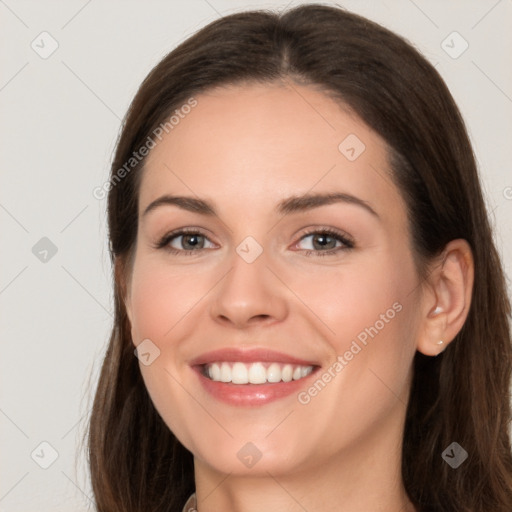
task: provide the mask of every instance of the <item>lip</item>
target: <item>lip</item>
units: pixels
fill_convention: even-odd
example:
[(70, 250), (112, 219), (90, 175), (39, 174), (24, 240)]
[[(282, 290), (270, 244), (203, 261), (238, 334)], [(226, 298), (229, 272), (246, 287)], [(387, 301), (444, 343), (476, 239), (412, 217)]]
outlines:
[[(228, 348), (213, 351), (203, 354), (190, 362), (192, 368), (198, 377), (201, 384), (206, 391), (217, 400), (230, 405), (250, 407), (261, 406), (298, 392), (308, 386), (312, 376), (315, 376), (320, 367), (317, 362), (301, 359), (268, 349), (242, 349)], [(257, 384), (237, 384), (212, 381), (203, 374), (203, 365), (219, 361), (252, 363), (253, 362), (274, 362), (306, 366), (313, 366), (313, 371), (306, 377), (288, 382)]]
[(306, 366), (319, 366), (319, 362), (302, 359), (269, 349), (261, 348), (242, 349), (238, 348), (224, 348), (205, 353), (190, 361), (190, 366), (196, 366), (218, 362), (243, 362), (247, 363), (260, 362), (275, 362), (285, 364), (290, 364)]

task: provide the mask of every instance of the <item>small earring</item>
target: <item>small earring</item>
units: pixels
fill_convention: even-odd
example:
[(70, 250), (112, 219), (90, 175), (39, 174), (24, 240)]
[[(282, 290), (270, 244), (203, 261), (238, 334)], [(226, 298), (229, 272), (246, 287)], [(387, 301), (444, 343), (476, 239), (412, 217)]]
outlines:
[(439, 340), (437, 343), (439, 345), (441, 345), (445, 342), (443, 340)]
[(437, 306), (433, 312), (434, 315), (436, 315), (440, 313), (441, 311), (442, 313), (442, 308), (438, 306)]

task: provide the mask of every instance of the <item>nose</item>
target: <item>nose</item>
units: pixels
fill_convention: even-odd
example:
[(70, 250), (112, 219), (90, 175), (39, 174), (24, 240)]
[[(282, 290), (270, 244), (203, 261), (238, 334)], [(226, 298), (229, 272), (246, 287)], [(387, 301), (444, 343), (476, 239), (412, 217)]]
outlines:
[(250, 263), (246, 261), (235, 252), (231, 260), (231, 268), (215, 289), (213, 299), (211, 303), (211, 316), (218, 323), (240, 329), (246, 328), (255, 325), (269, 325), (284, 320), (289, 312), (286, 300), (286, 290), (282, 283), (267, 266), (268, 262), (264, 252), (254, 261)]

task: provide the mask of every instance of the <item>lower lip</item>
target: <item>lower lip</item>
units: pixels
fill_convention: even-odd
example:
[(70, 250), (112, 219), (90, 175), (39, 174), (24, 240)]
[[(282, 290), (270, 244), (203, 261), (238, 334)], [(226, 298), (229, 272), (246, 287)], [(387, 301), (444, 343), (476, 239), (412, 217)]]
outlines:
[(193, 367), (198, 375), (201, 383), (205, 390), (215, 398), (230, 405), (241, 406), (258, 406), (263, 405), (298, 392), (305, 387), (306, 383), (317, 371), (319, 367), (315, 367), (309, 375), (303, 378), (286, 382), (259, 384), (241, 384), (225, 383), (211, 380), (203, 375), (201, 367)]

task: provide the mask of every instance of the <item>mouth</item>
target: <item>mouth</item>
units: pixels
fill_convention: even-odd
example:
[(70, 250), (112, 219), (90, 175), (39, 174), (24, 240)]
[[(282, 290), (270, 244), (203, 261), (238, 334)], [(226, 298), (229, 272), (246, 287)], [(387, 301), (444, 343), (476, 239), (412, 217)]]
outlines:
[(298, 400), (299, 393), (311, 385), (311, 381), (318, 372), (320, 366), (310, 366), (273, 363), (257, 362), (249, 364), (241, 362), (217, 362), (193, 367), (203, 389), (214, 399), (229, 405), (239, 407), (259, 407), (287, 397), (294, 397)]
[(314, 365), (307, 365), (285, 364), (277, 362), (260, 361), (249, 363), (238, 361), (233, 362), (229, 361), (219, 361), (217, 362), (200, 365), (201, 374), (208, 379), (215, 382), (228, 383), (238, 385), (253, 384), (251, 385), (285, 383), (293, 381), (298, 381), (305, 378), (312, 373), (315, 367)]
[(297, 395), (314, 377), (321, 366), (318, 361), (304, 359), (263, 347), (228, 347), (204, 353), (189, 362), (190, 366), (199, 378), (199, 382), (203, 389), (211, 398), (232, 406), (245, 407), (261, 406), (289, 396)]

